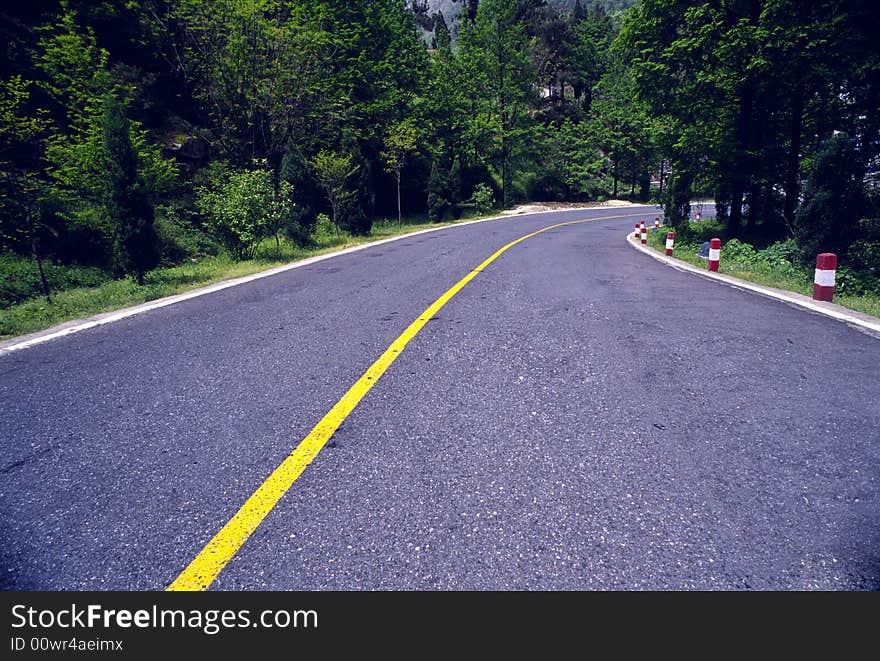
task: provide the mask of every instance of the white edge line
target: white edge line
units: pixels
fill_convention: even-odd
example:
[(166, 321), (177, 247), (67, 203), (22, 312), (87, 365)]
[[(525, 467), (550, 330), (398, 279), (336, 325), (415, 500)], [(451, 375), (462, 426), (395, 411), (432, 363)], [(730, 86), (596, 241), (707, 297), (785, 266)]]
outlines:
[(643, 208), (654, 208), (649, 205), (632, 204), (612, 207), (584, 207), (518, 214), (507, 214), (435, 227), (365, 243), (293, 262), (245, 276), (219, 282), (200, 288), (162, 298), (119, 310), (90, 317), (80, 323), (60, 328), (37, 331), (38, 336), (15, 343), (14, 338), (0, 343), (0, 356), (24, 349), (81, 331), (104, 325), (156, 309), (172, 305), (232, 287), (240, 285), (333, 258), (376, 246), (428, 233), (457, 228), (484, 222), (516, 218), (544, 213), (552, 213)]
[(626, 237), (629, 244), (633, 247), (649, 255), (659, 261), (679, 270), (689, 272), (739, 288), (748, 290), (831, 317), (840, 321), (866, 329), (880, 335), (880, 323), (876, 323), (842, 312), (824, 307), (813, 303), (805, 297), (798, 297), (770, 288), (730, 276), (707, 271), (694, 266), (688, 263), (668, 257), (651, 248), (636, 242), (633, 236), (633, 232), (629, 231)]

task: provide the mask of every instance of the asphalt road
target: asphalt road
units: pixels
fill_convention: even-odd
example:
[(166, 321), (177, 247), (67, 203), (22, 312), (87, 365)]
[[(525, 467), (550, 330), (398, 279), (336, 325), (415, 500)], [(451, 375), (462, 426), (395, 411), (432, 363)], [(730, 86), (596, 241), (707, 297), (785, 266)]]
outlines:
[[(219, 576), (211, 589), (567, 589), (879, 589), (880, 579), (880, 340), (829, 318), (667, 267), (627, 246), (623, 236), (636, 220), (654, 218), (652, 212), (558, 228), (514, 246), (457, 294), (419, 333)], [(165, 588), (359, 376), (428, 305), (500, 246), (538, 228), (568, 220), (639, 212), (608, 209), (524, 216), (455, 228), (370, 248), (0, 356), (0, 587), (6, 590), (141, 590)]]

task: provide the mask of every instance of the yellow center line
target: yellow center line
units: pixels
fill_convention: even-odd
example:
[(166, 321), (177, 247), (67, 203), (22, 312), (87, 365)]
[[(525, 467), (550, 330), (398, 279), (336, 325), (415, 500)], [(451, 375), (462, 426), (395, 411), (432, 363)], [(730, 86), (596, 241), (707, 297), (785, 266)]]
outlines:
[(198, 591), (207, 589), (278, 502), (287, 492), (347, 417), (408, 344), (437, 312), (479, 273), (510, 248), (541, 233), (560, 227), (587, 222), (637, 216), (643, 213), (599, 217), (558, 223), (523, 236), (503, 246), (454, 285), (432, 304), (414, 321), (403, 332), (349, 389), (311, 431), (257, 489), (234, 515), (169, 586), (167, 591)]

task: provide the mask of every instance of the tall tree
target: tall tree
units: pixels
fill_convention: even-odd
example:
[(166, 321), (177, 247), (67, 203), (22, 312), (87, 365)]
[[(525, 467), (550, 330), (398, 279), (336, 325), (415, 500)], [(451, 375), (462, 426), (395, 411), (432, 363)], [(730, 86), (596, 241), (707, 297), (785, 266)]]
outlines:
[(606, 16), (593, 11), (588, 13), (584, 12), (579, 19), (577, 12), (573, 13), (571, 26), (568, 37), (569, 43), (564, 55), (564, 66), (567, 81), (571, 86), (576, 101), (580, 102), (585, 110), (589, 111), (592, 101), (592, 89), (600, 80), (607, 66), (607, 54), (615, 33), (611, 20)]
[[(79, 25), (74, 14), (65, 11), (59, 19), (41, 29), (41, 38), (34, 58), (37, 66), (43, 73), (42, 85), (56, 105), (57, 124), (63, 129), (49, 135), (46, 140), (47, 171), (55, 183), (55, 195), (64, 199), (67, 215), (77, 224), (108, 201), (107, 191), (115, 185), (108, 178), (117, 175), (117, 164), (108, 163), (108, 127), (121, 131), (116, 103), (124, 107), (133, 89), (114, 80), (109, 71), (109, 54), (98, 46), (93, 30)], [(174, 167), (162, 158), (160, 151), (138, 125), (125, 119), (139, 185), (149, 199), (163, 191), (174, 177)], [(113, 139), (113, 156), (122, 157), (126, 149), (121, 134)], [(123, 177), (131, 177), (129, 155), (125, 156)], [(108, 105), (110, 98), (117, 100)], [(116, 236), (115, 228), (110, 233)]]
[(159, 258), (158, 241), (154, 226), (155, 212), (150, 196), (149, 186), (140, 170), (137, 151), (132, 138), (132, 127), (119, 100), (111, 95), (105, 101), (101, 122), (103, 149), (103, 166), (106, 172), (104, 198), (109, 217), (115, 228), (115, 249), (118, 269), (135, 276), (139, 284), (143, 284), (145, 272), (156, 266)]
[(403, 169), (407, 160), (416, 148), (417, 133), (415, 128), (411, 123), (401, 122), (391, 127), (385, 139), (385, 146), (382, 152), (382, 157), (385, 163), (386, 170), (395, 176), (397, 199), (398, 225), (402, 224), (401, 187), (401, 178)]
[(497, 146), (496, 164), (501, 180), (501, 194), (504, 207), (510, 206), (514, 198), (513, 183), (515, 155), (530, 124), (529, 108), (535, 93), (532, 85), (535, 75), (529, 55), (529, 44), (522, 25), (518, 21), (518, 4), (501, 0), (484, 0), (479, 5), (473, 28), (465, 27), (460, 37), (460, 45), (466, 68), (472, 79), (479, 81), (484, 90), (485, 102), (477, 110), (475, 121), (489, 127), (494, 135)]
[(336, 17), (328, 2), (289, 3), (278, 0), (172, 0), (147, 3), (155, 29), (163, 41), (167, 60), (187, 82), (194, 98), (199, 101), (210, 120), (214, 145), (225, 156), (245, 166), (256, 158), (271, 158), (277, 165), (290, 138), (324, 134), (321, 130), (344, 109), (344, 92), (332, 77), (334, 54), (344, 46), (345, 34), (334, 32)]
[(312, 168), (319, 183), (325, 191), (331, 208), (332, 218), (338, 235), (341, 219), (357, 196), (357, 190), (352, 187), (352, 180), (358, 173), (359, 167), (355, 162), (352, 154), (342, 154), (326, 150), (321, 150), (312, 161)]
[(820, 252), (842, 253), (857, 236), (857, 222), (864, 211), (865, 198), (862, 178), (864, 171), (854, 139), (838, 134), (825, 142), (821, 150), (809, 161), (809, 175), (805, 187), (805, 202), (798, 210), (795, 221), (795, 236), (806, 261), (811, 261)]
[[(683, 181), (710, 181), (714, 186), (721, 217), (726, 217), (730, 234), (739, 234), (746, 220), (751, 225), (762, 224), (767, 233), (792, 232), (805, 161), (835, 129), (878, 135), (858, 118), (877, 117), (877, 84), (861, 87), (859, 71), (877, 71), (877, 47), (863, 37), (870, 20), (880, 15), (858, 0), (722, 0), (693, 3), (682, 0), (645, 0), (627, 15), (618, 45), (632, 57), (639, 98), (680, 137), (669, 146), (668, 158), (683, 176), (672, 175), (679, 186)], [(853, 44), (859, 44), (865, 54), (853, 57)], [(862, 68), (866, 53), (873, 64)]]
[[(619, 183), (624, 174), (628, 174), (632, 184), (636, 181), (633, 171), (640, 172), (646, 165), (646, 159), (650, 154), (650, 121), (642, 105), (635, 97), (635, 89), (631, 71), (622, 58), (616, 57), (605, 74), (593, 90), (594, 97), (591, 122), (592, 130), (599, 146), (609, 159), (612, 182), (612, 195), (617, 198), (619, 191)], [(630, 167), (624, 168), (628, 162)]]
[(34, 170), (25, 166), (39, 158), (33, 151), (40, 151), (38, 147), (51, 125), (45, 111), (29, 108), (32, 83), (16, 75), (0, 83), (0, 169), (0, 238), (1, 242), (13, 248), (25, 247), (37, 266), (42, 292), (47, 302), (51, 302), (50, 287), (45, 273), (43, 239), (45, 232), (56, 233), (46, 214), (46, 199), (49, 194), (49, 186)]

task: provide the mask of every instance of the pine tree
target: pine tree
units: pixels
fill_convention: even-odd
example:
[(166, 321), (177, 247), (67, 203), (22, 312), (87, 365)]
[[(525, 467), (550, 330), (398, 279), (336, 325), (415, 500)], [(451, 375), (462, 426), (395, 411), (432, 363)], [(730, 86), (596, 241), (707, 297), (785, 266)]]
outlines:
[(445, 18), (442, 12), (438, 12), (435, 16), (434, 23), (434, 34), (432, 40), (432, 47), (437, 50), (441, 50), (448, 51), (451, 47), (451, 38)]
[(114, 255), (117, 267), (120, 271), (135, 276), (139, 284), (143, 284), (145, 272), (157, 265), (159, 258), (158, 240), (154, 226), (155, 211), (143, 178), (139, 170), (138, 155), (131, 137), (131, 125), (118, 99), (111, 95), (105, 99), (101, 121), (104, 164), (106, 174), (104, 196), (107, 212), (115, 229), (114, 244)]

